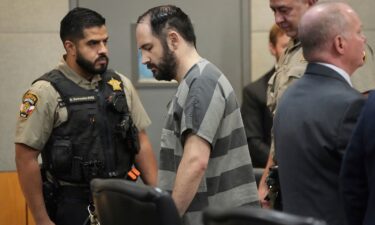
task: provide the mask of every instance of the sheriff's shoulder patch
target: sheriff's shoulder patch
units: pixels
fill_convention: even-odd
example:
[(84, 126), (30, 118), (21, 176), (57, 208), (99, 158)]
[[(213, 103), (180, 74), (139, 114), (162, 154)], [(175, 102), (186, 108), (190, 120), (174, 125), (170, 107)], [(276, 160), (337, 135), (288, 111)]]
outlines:
[(20, 107), (20, 117), (24, 118), (28, 118), (29, 114), (30, 116), (34, 110), (36, 106), (37, 100), (38, 102), (38, 97), (34, 94), (28, 91), (28, 92), (25, 93), (23, 97), (21, 106)]

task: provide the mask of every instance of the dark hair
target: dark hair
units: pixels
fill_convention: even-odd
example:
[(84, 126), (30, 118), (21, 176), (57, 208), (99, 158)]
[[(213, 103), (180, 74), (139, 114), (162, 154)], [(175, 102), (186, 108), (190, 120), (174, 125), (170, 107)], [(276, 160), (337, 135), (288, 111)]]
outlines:
[(172, 29), (176, 30), (186, 41), (196, 47), (196, 38), (193, 26), (190, 19), (180, 8), (173, 5), (161, 5), (163, 6), (158, 6), (150, 9), (140, 16), (138, 18), (137, 23), (142, 22), (145, 18), (149, 16), (150, 20), (151, 28), (154, 35), (159, 38), (164, 37), (165, 33), (164, 34), (165, 28)]
[(105, 25), (105, 18), (98, 13), (90, 9), (77, 7), (68, 12), (68, 14), (60, 21), (60, 37), (62, 41), (70, 40), (75, 41), (84, 38), (83, 29), (88, 28)]

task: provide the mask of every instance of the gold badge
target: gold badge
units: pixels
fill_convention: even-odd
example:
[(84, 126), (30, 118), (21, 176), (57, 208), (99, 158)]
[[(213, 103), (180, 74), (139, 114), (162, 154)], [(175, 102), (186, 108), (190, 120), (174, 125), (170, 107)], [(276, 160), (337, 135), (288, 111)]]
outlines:
[(121, 81), (119, 81), (113, 78), (111, 78), (111, 80), (107, 82), (108, 84), (112, 86), (113, 91), (117, 91), (117, 90), (121, 91), (122, 90), (120, 85), (121, 83)]
[(38, 97), (34, 94), (28, 91), (28, 92), (25, 93), (23, 97), (21, 106), (20, 107), (20, 117), (25, 118), (25, 119), (28, 118), (29, 114), (30, 116), (34, 110), (36, 106), (37, 100), (38, 102)]

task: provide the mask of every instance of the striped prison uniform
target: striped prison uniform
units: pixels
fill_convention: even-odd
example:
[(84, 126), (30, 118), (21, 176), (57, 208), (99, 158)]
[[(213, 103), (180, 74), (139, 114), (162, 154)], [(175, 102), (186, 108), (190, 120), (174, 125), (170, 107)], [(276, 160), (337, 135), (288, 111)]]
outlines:
[(183, 152), (184, 139), (188, 133), (192, 133), (206, 140), (211, 146), (211, 151), (208, 166), (197, 192), (183, 219), (184, 225), (196, 225), (201, 224), (201, 211), (206, 207), (211, 206), (227, 208), (245, 205), (253, 205), (258, 206), (258, 195), (245, 133), (239, 106), (232, 86), (220, 70), (206, 59), (202, 59), (190, 69), (179, 86), (175, 95), (169, 104), (165, 127), (162, 131), (159, 172), (159, 185), (163, 190), (172, 191), (177, 171)]

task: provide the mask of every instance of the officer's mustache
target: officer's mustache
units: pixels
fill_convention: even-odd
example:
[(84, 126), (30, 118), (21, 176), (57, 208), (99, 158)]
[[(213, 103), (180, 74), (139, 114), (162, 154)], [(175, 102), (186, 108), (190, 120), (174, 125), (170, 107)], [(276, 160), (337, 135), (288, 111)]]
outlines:
[(101, 55), (94, 61), (97, 62), (101, 60), (106, 60), (107, 64), (109, 60), (109, 58), (105, 55)]

